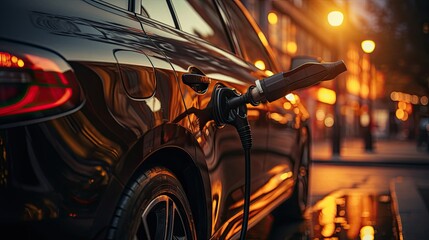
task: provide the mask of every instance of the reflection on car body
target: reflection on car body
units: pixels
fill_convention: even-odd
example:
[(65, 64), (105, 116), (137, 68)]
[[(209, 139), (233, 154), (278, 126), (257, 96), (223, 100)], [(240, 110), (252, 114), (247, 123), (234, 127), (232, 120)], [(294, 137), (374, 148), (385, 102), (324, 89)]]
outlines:
[[(8, 1), (0, 10), (0, 184), (0, 226), (5, 235), (9, 232), (18, 238), (69, 239), (157, 239), (163, 236), (188, 239), (235, 239), (240, 232), (243, 212), (244, 157), (237, 131), (231, 126), (219, 127), (210, 119), (209, 104), (214, 87), (221, 84), (242, 93), (256, 80), (278, 71), (267, 42), (239, 1), (196, 0), (176, 1), (138, 1), (129, 5), (127, 0), (109, 1), (96, 0), (64, 1)], [(291, 102), (285, 98), (269, 105), (249, 106), (248, 114), (253, 136), (251, 184), (250, 226), (254, 225), (273, 211), (276, 217), (287, 221), (301, 218), (307, 199), (310, 136), (306, 123), (308, 115), (300, 102)], [(190, 73), (212, 79), (203, 86), (195, 86), (185, 80)], [(185, 16), (191, 11), (203, 25), (190, 23)], [(255, 61), (263, 61), (265, 69), (255, 68)], [(158, 19), (158, 10), (171, 20)], [(52, 99), (42, 94), (41, 89), (47, 89)], [(69, 95), (56, 96), (63, 91), (69, 91)]]

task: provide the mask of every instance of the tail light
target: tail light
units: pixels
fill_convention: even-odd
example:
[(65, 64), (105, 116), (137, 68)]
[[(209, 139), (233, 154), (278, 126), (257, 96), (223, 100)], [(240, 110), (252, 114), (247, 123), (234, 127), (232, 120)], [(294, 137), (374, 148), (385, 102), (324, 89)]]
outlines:
[(51, 52), (41, 49), (19, 44), (12, 43), (8, 43), (0, 41), (0, 125), (1, 127), (43, 120), (47, 118), (66, 114), (77, 109), (83, 101), (83, 96), (80, 87), (70, 66), (59, 56)]

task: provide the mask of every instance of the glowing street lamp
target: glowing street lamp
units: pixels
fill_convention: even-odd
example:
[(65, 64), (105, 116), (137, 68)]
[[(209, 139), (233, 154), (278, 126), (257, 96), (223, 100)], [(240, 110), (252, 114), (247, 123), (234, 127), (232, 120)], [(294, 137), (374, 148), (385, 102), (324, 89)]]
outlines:
[(343, 23), (344, 17), (343, 13), (339, 11), (332, 11), (328, 14), (327, 19), (328, 17), (328, 22), (331, 26), (336, 27), (340, 26)]
[(361, 42), (361, 46), (363, 51), (366, 53), (372, 53), (374, 51), (375, 47), (376, 46), (374, 41), (370, 40), (365, 40)]
[[(372, 76), (372, 71), (370, 68), (371, 73), (368, 85), (368, 110), (367, 114), (360, 116), (364, 117), (365, 121), (363, 125), (366, 128), (364, 129), (365, 133), (364, 136), (365, 150), (370, 152), (374, 151), (373, 150), (372, 127), (372, 103), (371, 94), (372, 82), (373, 74)], [(374, 41), (370, 40), (365, 40), (361, 42), (361, 47), (363, 51), (367, 54), (371, 54), (374, 50), (376, 46)]]
[(277, 24), (278, 20), (278, 17), (276, 13), (272, 12), (270, 12), (267, 17), (268, 18), (268, 22), (273, 25)]
[[(332, 101), (334, 106), (334, 118), (333, 124), (328, 124), (333, 127), (332, 144), (332, 153), (334, 158), (338, 158), (340, 156), (341, 142), (341, 132), (340, 127), (341, 129), (340, 122), (341, 119), (340, 114), (340, 109), (338, 101), (334, 100), (336, 101)], [(327, 18), (329, 25), (335, 28), (341, 26), (344, 20), (344, 14), (339, 11), (332, 11), (328, 13)], [(339, 48), (337, 54), (339, 58), (343, 50), (343, 40), (341, 31), (337, 31), (338, 37)], [(336, 94), (336, 98), (341, 96), (340, 89), (338, 81), (334, 81), (334, 91)]]

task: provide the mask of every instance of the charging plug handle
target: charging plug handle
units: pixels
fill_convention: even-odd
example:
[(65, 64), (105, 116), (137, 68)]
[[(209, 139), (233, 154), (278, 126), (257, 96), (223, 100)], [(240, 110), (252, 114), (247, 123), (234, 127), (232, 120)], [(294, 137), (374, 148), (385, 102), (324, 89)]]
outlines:
[(276, 100), (295, 90), (311, 86), (322, 81), (331, 80), (341, 73), (347, 70), (343, 61), (336, 61), (338, 62), (316, 63), (307, 63), (287, 72), (282, 72), (255, 82), (256, 88), (252, 89), (251, 95), (254, 102), (258, 102), (266, 99), (269, 103)]

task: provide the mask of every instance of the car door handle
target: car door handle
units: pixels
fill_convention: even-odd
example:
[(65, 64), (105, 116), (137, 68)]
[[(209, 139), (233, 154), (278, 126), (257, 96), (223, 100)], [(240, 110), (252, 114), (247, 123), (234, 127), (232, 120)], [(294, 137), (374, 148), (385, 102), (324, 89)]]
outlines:
[(204, 75), (192, 73), (187, 73), (182, 75), (182, 82), (189, 86), (196, 92), (199, 94), (204, 94), (208, 89), (208, 87), (211, 82), (211, 78), (208, 77)]

